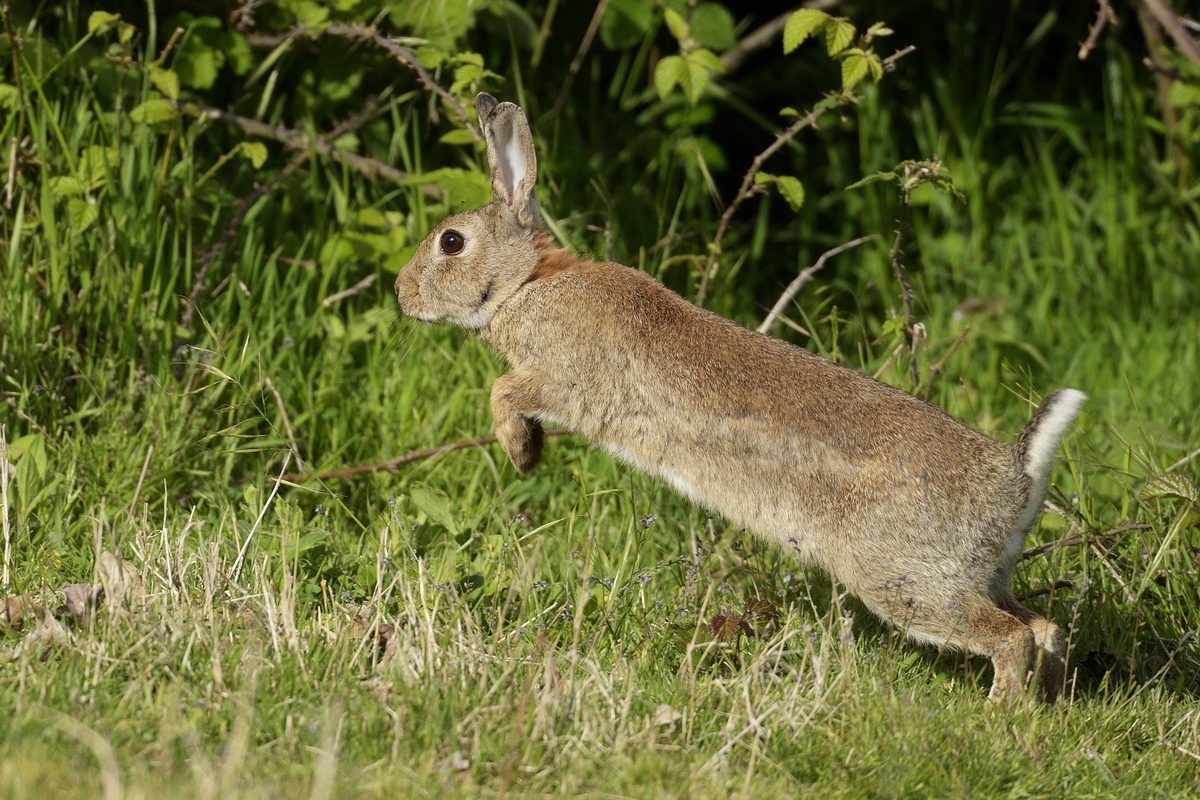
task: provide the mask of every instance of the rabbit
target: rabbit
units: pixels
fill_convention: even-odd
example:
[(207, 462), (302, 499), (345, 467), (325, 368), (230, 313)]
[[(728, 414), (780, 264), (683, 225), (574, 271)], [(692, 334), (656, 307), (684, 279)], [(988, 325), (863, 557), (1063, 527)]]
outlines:
[(1012, 445), (990, 439), (928, 403), (781, 340), (749, 330), (689, 302), (639, 269), (575, 259), (543, 233), (535, 194), (536, 162), (530, 128), (521, 107), (480, 93), (476, 105), (491, 171), (492, 203), (480, 209), (449, 216), (422, 241), (394, 283), (401, 314), (426, 322), (454, 324), (475, 332), (512, 366), (494, 382), (490, 396), (496, 438), (520, 474), (530, 471), (541, 457), (544, 425), (557, 425), (579, 433), (617, 458), (664, 481), (686, 497), (827, 571), (878, 616), (895, 624), (913, 639), (989, 657), (995, 666), (989, 698), (1004, 704), (1025, 697), (1032, 677), (1039, 699), (1053, 701), (1065, 685), (1065, 636), (1053, 622), (1021, 606), (1010, 589), (1026, 534), (1042, 506), (1057, 448), (1086, 396), (1071, 388), (1049, 394)]

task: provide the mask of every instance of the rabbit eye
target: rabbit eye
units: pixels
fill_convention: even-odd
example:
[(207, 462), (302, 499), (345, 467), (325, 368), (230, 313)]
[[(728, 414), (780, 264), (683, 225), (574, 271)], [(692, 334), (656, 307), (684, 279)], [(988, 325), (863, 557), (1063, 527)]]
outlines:
[(453, 256), (461, 253), (465, 245), (465, 239), (463, 235), (457, 231), (452, 229), (444, 232), (440, 238), (440, 247), (443, 253)]

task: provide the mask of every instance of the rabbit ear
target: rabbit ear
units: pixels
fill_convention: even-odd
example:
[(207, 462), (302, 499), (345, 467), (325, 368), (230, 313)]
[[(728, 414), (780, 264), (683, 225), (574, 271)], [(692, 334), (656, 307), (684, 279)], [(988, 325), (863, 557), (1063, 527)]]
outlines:
[(501, 103), (489, 95), (481, 93), (475, 102), (485, 137), (492, 180), (493, 203), (498, 206), (506, 219), (511, 219), (522, 228), (529, 229), (535, 227), (538, 221), (538, 209), (534, 191), (536, 179), (536, 161), (531, 133), (524, 113), (520, 107), (510, 102)]

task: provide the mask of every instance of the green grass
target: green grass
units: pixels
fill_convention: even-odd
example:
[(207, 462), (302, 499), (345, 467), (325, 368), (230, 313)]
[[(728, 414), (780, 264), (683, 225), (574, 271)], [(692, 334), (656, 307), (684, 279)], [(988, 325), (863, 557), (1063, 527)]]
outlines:
[[(59, 586), (91, 581), (102, 552), (127, 560), (100, 609), (80, 621), (32, 620), (0, 630), (0, 797), (147, 796), (833, 796), (1181, 797), (1200, 791), (1200, 576), (1195, 502), (1147, 489), (1147, 481), (1197, 447), (1200, 386), (1196, 205), (1150, 173), (1139, 128), (1089, 132), (1086, 151), (1067, 158), (1063, 136), (1017, 125), (1024, 147), (987, 162), (971, 141), (920, 141), (921, 151), (942, 153), (969, 200), (918, 207), (909, 258), (928, 342), (919, 355), (924, 375), (962, 330), (954, 311), (967, 297), (985, 301), (930, 396), (962, 420), (1003, 438), (1016, 435), (1038, 395), (1065, 385), (1091, 395), (1054, 478), (1056, 513), (1044, 513), (1029, 546), (1082, 535), (1021, 564), (1016, 587), (1030, 602), (1069, 630), (1074, 683), (1069, 703), (1004, 710), (986, 704), (987, 663), (906, 643), (828, 580), (570, 437), (553, 440), (535, 475), (519, 478), (496, 445), (470, 448), (353, 479), (279, 484), (280, 473), (366, 463), (489, 432), (488, 389), (504, 365), (465, 333), (396, 321), (390, 289), (395, 261), (446, 209), (414, 187), (388, 187), (316, 158), (256, 205), (212, 273), (192, 328), (177, 324), (205, 249), (224, 226), (232, 202), (286, 159), (274, 149), (265, 174), (238, 157), (198, 184), (237, 137), (190, 120), (153, 129), (111, 112), (116, 67), (85, 69), (32, 30), (23, 49), (26, 115), (2, 122), (5, 143), (23, 124), (29, 152), (0, 228), (0, 420), (13, 464), (2, 514), (12, 544), (10, 592), (56, 606)], [(687, 153), (663, 136), (644, 186), (622, 182), (635, 163), (614, 163), (587, 180), (571, 162), (575, 138), (621, 122), (536, 116), (549, 211), (577, 247), (636, 259), (657, 273), (672, 253), (701, 253), (713, 220), (674, 215), (710, 204)], [(828, 201), (787, 229), (750, 205), (734, 237), (754, 255), (725, 271), (716, 305), (751, 326), (775, 297), (765, 264), (805, 266), (825, 246), (871, 229), (887, 235), (895, 208), (886, 193), (832, 191), (900, 158), (878, 132), (902, 121), (913, 131), (971, 130), (916, 103), (890, 105), (885, 90), (861, 106), (860, 143), (819, 142), (837, 154)], [(899, 301), (883, 244), (843, 259), (802, 294), (786, 336), (911, 390), (884, 324)], [(436, 163), (422, 95), (400, 95), (362, 138), (372, 152), (411, 172)], [(732, 642), (716, 639), (708, 622), (757, 603), (779, 615)], [(51, 180), (77, 171), (89, 145), (93, 185), (80, 198), (97, 212), (88, 226)], [(1174, 469), (1182, 494), (1200, 475), (1195, 459)], [(634, 220), (606, 212), (629, 202), (657, 209)], [(374, 284), (338, 302), (322, 301), (374, 274)], [(124, 109), (149, 91), (131, 71)], [(389, 236), (384, 255), (362, 243)], [(678, 264), (664, 276), (686, 286)]]

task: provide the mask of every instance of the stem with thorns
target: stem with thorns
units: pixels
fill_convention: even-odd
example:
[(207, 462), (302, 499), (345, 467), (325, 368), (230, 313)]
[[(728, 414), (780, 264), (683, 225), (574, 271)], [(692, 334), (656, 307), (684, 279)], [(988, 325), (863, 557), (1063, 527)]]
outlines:
[[(708, 291), (720, 268), (721, 246), (736, 212), (749, 198), (761, 191), (761, 186), (755, 183), (755, 178), (764, 163), (803, 130), (812, 127), (828, 112), (858, 100), (851, 94), (842, 94), (825, 98), (778, 135), (763, 151), (756, 155), (744, 176), (738, 191), (719, 219), (717, 232), (710, 246), (710, 255), (697, 292), (697, 305), (703, 305), (707, 297)], [(892, 71), (899, 60), (917, 49), (911, 45), (899, 50), (882, 61), (885, 71)]]

